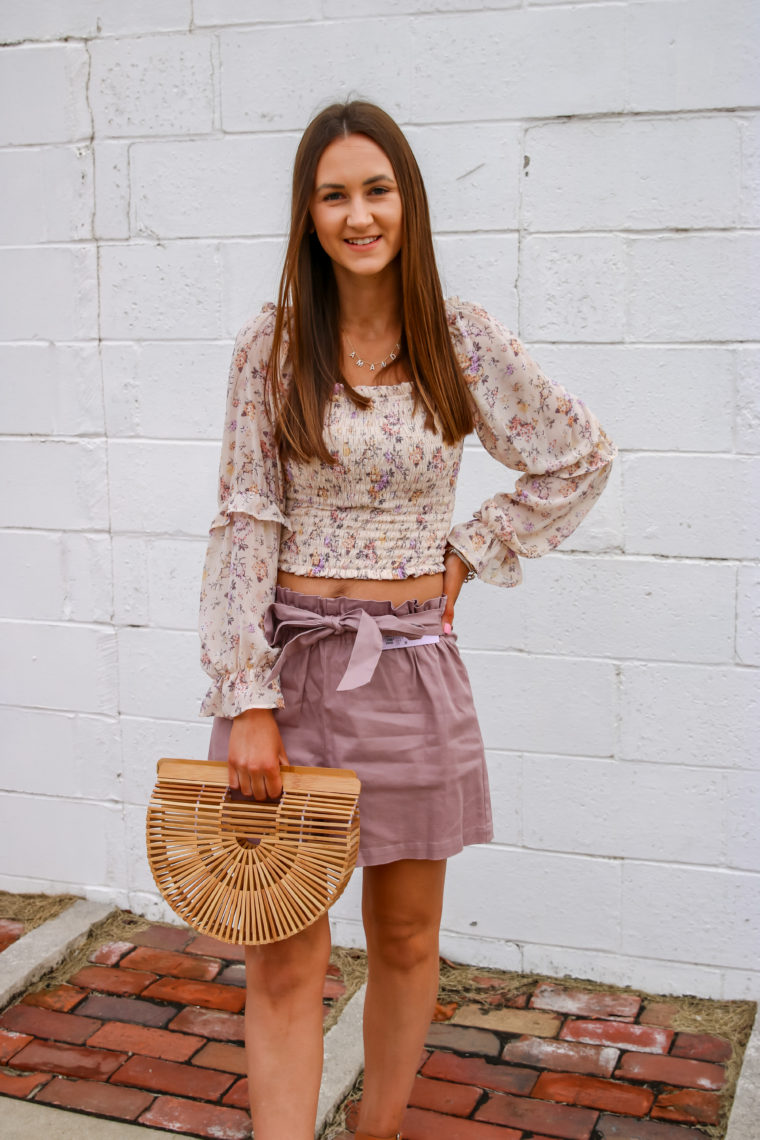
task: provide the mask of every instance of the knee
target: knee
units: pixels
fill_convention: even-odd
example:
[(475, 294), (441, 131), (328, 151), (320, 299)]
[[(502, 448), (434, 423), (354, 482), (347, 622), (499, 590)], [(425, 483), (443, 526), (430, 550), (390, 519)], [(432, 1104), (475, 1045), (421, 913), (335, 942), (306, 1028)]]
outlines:
[(262, 946), (246, 947), (245, 957), (246, 973), (246, 985), (249, 992), (267, 996), (273, 1001), (278, 1001), (289, 995), (313, 988), (322, 989), (330, 955), (329, 926), (326, 939), (323, 931), (305, 931), (298, 935), (280, 942)]
[(368, 939), (369, 958), (381, 961), (384, 965), (394, 969), (407, 972), (422, 964), (438, 958), (438, 926), (432, 927), (424, 922), (407, 921), (382, 923)]

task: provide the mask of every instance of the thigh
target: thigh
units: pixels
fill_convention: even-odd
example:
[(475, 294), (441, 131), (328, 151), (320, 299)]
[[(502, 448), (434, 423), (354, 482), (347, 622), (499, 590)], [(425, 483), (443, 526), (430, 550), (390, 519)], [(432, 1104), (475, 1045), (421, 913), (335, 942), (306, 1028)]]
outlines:
[(384, 864), (363, 867), (362, 912), (368, 939), (383, 932), (408, 932), (438, 930), (440, 926), (447, 860), (403, 859)]

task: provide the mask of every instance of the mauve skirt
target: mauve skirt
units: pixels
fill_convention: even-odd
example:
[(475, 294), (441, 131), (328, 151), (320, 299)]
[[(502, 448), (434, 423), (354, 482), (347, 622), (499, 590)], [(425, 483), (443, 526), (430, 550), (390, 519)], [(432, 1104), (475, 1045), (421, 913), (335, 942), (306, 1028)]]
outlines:
[[(277, 586), (275, 603), (267, 617), (269, 640), (283, 646), (304, 632), (295, 624), (282, 625), (278, 635), (276, 611), (285, 607), (292, 619), (295, 606), (312, 627), (323, 617), (333, 628), (319, 639), (304, 637), (283, 659), (280, 681), (285, 708), (273, 710), (290, 764), (354, 769), (361, 781), (359, 866), (382, 864), (401, 859), (444, 859), (459, 852), (467, 845), (489, 842), (494, 836), (485, 756), (468, 677), (453, 634), (443, 634), (440, 623), (445, 603), (443, 595), (424, 602), (410, 601), (394, 607), (390, 602), (306, 595)], [(440, 633), (437, 641), (380, 651), (371, 679), (357, 688), (338, 690), (354, 646), (356, 630), (335, 628), (346, 615), (361, 616), (361, 610), (376, 622), (389, 615), (413, 622), (418, 613)], [(208, 759), (226, 761), (232, 719), (214, 717)]]

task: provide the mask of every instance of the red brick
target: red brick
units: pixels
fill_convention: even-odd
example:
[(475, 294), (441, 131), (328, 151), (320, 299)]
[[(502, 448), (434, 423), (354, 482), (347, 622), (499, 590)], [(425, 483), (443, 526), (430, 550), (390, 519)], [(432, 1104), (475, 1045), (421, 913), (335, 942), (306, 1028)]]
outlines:
[(26, 1099), (33, 1091), (52, 1079), (50, 1074), (37, 1072), (22, 1076), (11, 1073), (6, 1073), (0, 1070), (0, 1095), (11, 1096)]
[(30, 1035), (17, 1032), (2, 1028), (0, 1028), (0, 1064), (7, 1064), (11, 1057), (32, 1040), (34, 1035)]
[(245, 962), (245, 948), (239, 945), (229, 944), (205, 935), (198, 935), (185, 948), (187, 953), (218, 958), (228, 961)]
[(432, 1023), (426, 1036), (425, 1044), (430, 1047), (455, 1050), (468, 1054), (477, 1054), (489, 1056), (498, 1056), (500, 1049), (499, 1039), (491, 1032), (484, 1030), (459, 1026), (448, 1023)]
[(227, 1013), (210, 1009), (189, 1006), (181, 1010), (168, 1026), (172, 1030), (199, 1034), (207, 1038), (237, 1041), (244, 1041), (244, 1015)]
[(83, 1044), (101, 1024), (98, 1020), (76, 1014), (63, 1013), (27, 1005), (19, 1004), (7, 1010), (0, 1019), (0, 1025), (9, 1029), (28, 1034), (34, 1037), (49, 1039), (76, 1044)]
[(681, 1086), (714, 1090), (721, 1088), (725, 1081), (725, 1072), (722, 1066), (700, 1061), (638, 1053), (626, 1053), (622, 1056), (620, 1066), (614, 1075), (630, 1079), (658, 1082)]
[(326, 971), (326, 975), (333, 977), (342, 978), (342, 974), (340, 968), (336, 963), (330, 962), (327, 967)]
[(475, 1113), (476, 1119), (534, 1132), (538, 1131), (552, 1137), (560, 1137), (564, 1140), (588, 1140), (591, 1136), (598, 1113), (587, 1108), (556, 1104), (530, 1098), (495, 1093)]
[(411, 1091), (409, 1106), (428, 1109), (455, 1116), (467, 1117), (481, 1098), (483, 1092), (478, 1088), (459, 1083), (454, 1083), (417, 1076)]
[(670, 1055), (718, 1063), (728, 1061), (732, 1054), (732, 1043), (724, 1038), (706, 1034), (699, 1034), (682, 1032), (677, 1034), (675, 1042)]
[(91, 953), (88, 958), (89, 962), (96, 964), (108, 966), (115, 966), (124, 955), (133, 949), (134, 943), (123, 941), (116, 941), (104, 944)]
[(190, 928), (164, 925), (153, 925), (139, 932), (131, 938), (133, 945), (146, 946), (162, 949), (179, 951), (185, 948), (193, 937), (193, 932)]
[(705, 1134), (700, 1130), (649, 1120), (636, 1120), (630, 1117), (610, 1116), (603, 1114), (597, 1122), (597, 1140), (705, 1140)]
[(121, 960), (119, 967), (131, 970), (146, 970), (159, 975), (168, 975), (181, 978), (208, 981), (216, 977), (222, 965), (218, 960), (147, 947), (138, 947)]
[(521, 1131), (510, 1128), (495, 1127), (490, 1124), (474, 1120), (465, 1120), (417, 1108), (411, 1107), (406, 1110), (402, 1123), (402, 1134), (405, 1140), (520, 1140), (522, 1135)]
[(192, 1064), (202, 1067), (243, 1075), (247, 1072), (245, 1047), (243, 1047), (223, 1042), (210, 1042), (193, 1057)]
[(149, 984), (157, 979), (157, 974), (148, 972), (100, 966), (87, 966), (77, 972), (70, 980), (73, 984), (100, 992), (123, 996), (140, 994)]
[(200, 1099), (215, 1100), (232, 1085), (234, 1078), (231, 1074), (214, 1072), (155, 1058), (135, 1055), (125, 1062), (119, 1070), (112, 1075), (112, 1083), (161, 1092), (192, 1096)]
[(346, 994), (346, 987), (343, 982), (330, 977), (326, 977), (323, 988), (323, 998), (330, 1000), (337, 999)]
[(667, 1002), (651, 1002), (646, 1005), (643, 1011), (639, 1015), (638, 1020), (641, 1024), (652, 1025), (658, 1025), (667, 1028), (673, 1028), (673, 1020), (678, 1012), (678, 1007), (676, 1004)]
[(569, 1019), (565, 1024), (560, 1034), (560, 1039), (584, 1042), (589, 1044), (613, 1046), (621, 1049), (654, 1053), (667, 1053), (674, 1036), (673, 1031), (660, 1027), (605, 1020), (598, 1021)]
[(43, 989), (26, 994), (21, 1000), (23, 1004), (63, 1012), (68, 1012), (86, 996), (87, 991), (64, 983), (51, 989)]
[(226, 1093), (222, 1099), (223, 1103), (230, 1106), (242, 1108), (248, 1110), (249, 1106), (248, 1083), (247, 1077), (243, 1077)]
[(238, 963), (234, 963), (225, 967), (217, 979), (220, 983), (225, 984), (243, 987), (246, 985), (245, 968), (244, 964)]
[(25, 927), (23, 922), (5, 918), (0, 919), (0, 938), (14, 941), (23, 935)]
[(148, 987), (143, 993), (143, 997), (229, 1011), (239, 1013), (245, 1005), (245, 992), (232, 987), (212, 982), (199, 982), (173, 978), (161, 978)]
[(204, 1044), (204, 1038), (126, 1023), (112, 1021), (101, 1027), (89, 1040), (89, 1046), (94, 1047), (114, 1049), (175, 1061), (186, 1061)]
[(105, 1080), (128, 1058), (126, 1053), (112, 1052), (50, 1041), (34, 1041), (13, 1057), (13, 1067), (22, 1070), (42, 1070), (84, 1079)]
[(462, 1057), (455, 1053), (434, 1052), (422, 1067), (423, 1076), (478, 1086), (483, 1089), (491, 1089), (523, 1095), (529, 1095), (537, 1078), (537, 1073), (529, 1069), (489, 1062), (479, 1057)]
[(91, 994), (78, 1009), (76, 1013), (90, 1015), (104, 1020), (115, 1020), (156, 1027), (163, 1027), (177, 1012), (173, 1007), (158, 1005), (135, 998), (111, 997)]
[(36, 1102), (132, 1121), (149, 1106), (153, 1099), (153, 1094), (137, 1090), (122, 1088), (113, 1085), (91, 1080), (71, 1080), (55, 1077), (35, 1098)]
[(529, 1003), (529, 1007), (555, 1011), (584, 1017), (617, 1018), (624, 1020), (633, 1020), (638, 1013), (642, 999), (636, 995), (613, 992), (575, 990), (547, 983), (542, 983), (537, 986)]
[(473, 983), (483, 988), (495, 988), (500, 989), (503, 987), (505, 979), (501, 977), (489, 975), (478, 975), (471, 978)]
[(489, 1005), (502, 1007), (522, 1009), (527, 1008), (529, 997), (530, 995), (526, 993), (508, 997), (501, 993), (492, 993), (486, 999)]
[(140, 1117), (139, 1123), (220, 1140), (247, 1140), (251, 1135), (251, 1125), (248, 1113), (234, 1108), (206, 1105), (173, 1097), (158, 1097), (152, 1107)]
[(502, 1059), (511, 1062), (546, 1069), (600, 1076), (609, 1076), (614, 1070), (619, 1054), (617, 1049), (586, 1044), (578, 1044), (548, 1039), (525, 1036), (509, 1041), (502, 1052)]
[(718, 1123), (722, 1098), (716, 1093), (692, 1089), (668, 1090), (660, 1094), (650, 1114), (655, 1119), (678, 1121), (689, 1123), (701, 1123), (714, 1124)]
[(568, 1073), (541, 1073), (531, 1096), (543, 1099), (641, 1117), (646, 1115), (654, 1100), (654, 1093), (650, 1090), (600, 1078)]

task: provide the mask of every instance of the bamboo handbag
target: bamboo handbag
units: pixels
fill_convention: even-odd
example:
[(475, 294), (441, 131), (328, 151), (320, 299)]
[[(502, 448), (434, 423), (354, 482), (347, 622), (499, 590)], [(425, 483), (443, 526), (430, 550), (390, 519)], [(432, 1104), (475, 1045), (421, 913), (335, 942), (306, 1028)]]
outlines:
[(148, 860), (157, 886), (170, 907), (194, 929), (228, 943), (255, 945), (281, 941), (311, 924), (342, 895), (355, 866), (359, 842), (359, 780), (353, 770), (290, 766), (281, 767), (283, 794), (276, 800), (256, 801), (228, 788), (228, 767), (225, 761), (162, 759), (158, 761), (157, 781), (147, 810), (146, 831)]

